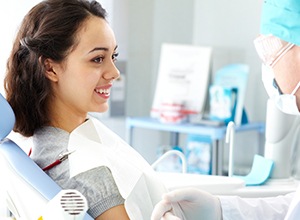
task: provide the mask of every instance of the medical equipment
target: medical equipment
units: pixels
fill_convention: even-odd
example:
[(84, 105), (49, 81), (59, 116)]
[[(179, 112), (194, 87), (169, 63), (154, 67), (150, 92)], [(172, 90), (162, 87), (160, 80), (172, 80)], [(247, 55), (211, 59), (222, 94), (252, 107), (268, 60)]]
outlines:
[(186, 173), (187, 171), (187, 163), (185, 155), (181, 152), (177, 150), (170, 150), (168, 151), (162, 155), (155, 161), (151, 165), (154, 170), (158, 165), (160, 163), (168, 157), (172, 155), (176, 155), (177, 156), (181, 159), (182, 165), (182, 173)]
[(226, 135), (226, 142), (229, 146), (229, 155), (228, 176), (231, 177), (236, 177), (241, 179), (245, 181), (245, 185), (248, 186), (254, 186), (261, 185), (266, 182), (266, 181), (270, 176), (270, 174), (273, 168), (274, 162), (259, 155), (255, 154), (250, 172), (246, 175), (245, 176), (235, 175), (233, 174), (234, 168), (234, 148), (235, 130), (235, 126), (234, 122), (230, 121), (227, 126)]
[(233, 171), (234, 163), (233, 158), (234, 142), (235, 132), (234, 128), (235, 126), (234, 122), (230, 121), (227, 126), (226, 135), (226, 140), (225, 140), (229, 145), (229, 163), (228, 172), (228, 176), (231, 177), (233, 176)]
[[(31, 160), (25, 152), (14, 142), (6, 138), (6, 137), (12, 130), (15, 120), (14, 114), (11, 108), (3, 96), (0, 93), (0, 171), (0, 180), (1, 178), (0, 186), (4, 189), (8, 208), (17, 220), (27, 220), (38, 219), (47, 205), (61, 190), (61, 188)], [(86, 213), (84, 220), (92, 220), (92, 218)]]
[(86, 199), (79, 191), (75, 190), (61, 190), (47, 205), (45, 211), (41, 217), (40, 216), (39, 220), (51, 220), (55, 219), (70, 220), (82, 220), (88, 208)]
[(265, 138), (266, 136), (264, 157), (274, 161), (274, 167), (271, 176), (272, 179), (289, 179), (291, 176), (291, 157), (297, 138), (299, 132), (300, 122), (300, 117), (298, 116), (283, 113), (277, 108), (272, 99), (269, 99), (267, 103), (266, 125), (266, 129)]

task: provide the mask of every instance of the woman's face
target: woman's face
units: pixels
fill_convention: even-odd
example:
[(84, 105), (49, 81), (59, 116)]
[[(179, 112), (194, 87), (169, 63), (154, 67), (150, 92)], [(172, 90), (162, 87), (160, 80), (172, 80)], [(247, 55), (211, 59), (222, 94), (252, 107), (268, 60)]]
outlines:
[(55, 102), (53, 111), (59, 111), (60, 114), (69, 114), (81, 116), (85, 116), (87, 112), (105, 112), (108, 108), (108, 101), (113, 80), (119, 78), (119, 72), (114, 63), (117, 55), (116, 50), (117, 46), (113, 31), (111, 29), (105, 20), (94, 16), (85, 22), (77, 34), (76, 37), (78, 43), (69, 54), (65, 60), (65, 61), (60, 64), (54, 64), (52, 68), (55, 77), (52, 81), (52, 85), (54, 92), (54, 99), (50, 102)]

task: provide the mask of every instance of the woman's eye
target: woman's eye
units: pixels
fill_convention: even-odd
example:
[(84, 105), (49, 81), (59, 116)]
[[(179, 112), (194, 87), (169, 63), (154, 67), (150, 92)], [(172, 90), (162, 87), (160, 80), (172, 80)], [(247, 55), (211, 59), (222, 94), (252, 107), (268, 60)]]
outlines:
[(117, 56), (118, 58), (119, 53), (114, 53), (112, 56), (112, 60), (115, 61), (117, 61)]
[(102, 63), (104, 58), (102, 57), (98, 57), (92, 60), (92, 61), (96, 63)]

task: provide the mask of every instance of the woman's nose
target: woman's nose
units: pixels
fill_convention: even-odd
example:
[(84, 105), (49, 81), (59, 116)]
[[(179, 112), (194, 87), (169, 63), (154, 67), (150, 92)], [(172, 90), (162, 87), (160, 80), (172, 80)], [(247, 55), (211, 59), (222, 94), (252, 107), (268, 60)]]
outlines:
[(114, 80), (120, 77), (120, 72), (116, 66), (114, 62), (111, 62), (111, 63), (107, 69), (106, 70), (104, 74), (103, 73), (103, 78), (107, 80)]

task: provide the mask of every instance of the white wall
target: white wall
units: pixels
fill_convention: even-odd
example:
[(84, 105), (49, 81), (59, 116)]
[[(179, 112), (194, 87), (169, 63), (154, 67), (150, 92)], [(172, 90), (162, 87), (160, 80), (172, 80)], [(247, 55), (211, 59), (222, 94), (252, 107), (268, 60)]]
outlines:
[(193, 0), (188, 0), (184, 1), (180, 0), (142, 0), (144, 1), (129, 0), (129, 21), (128, 44), (128, 66), (127, 71), (128, 75), (127, 94), (127, 107), (126, 105), (127, 114), (131, 116), (144, 116), (149, 114), (153, 99), (158, 68), (161, 45), (163, 42), (178, 43), (192, 43), (193, 21)]
[(114, 31), (118, 46), (118, 51), (119, 53), (118, 60), (127, 60), (128, 30), (128, 0), (98, 0), (102, 5), (105, 9), (107, 11), (108, 15), (107, 19), (109, 23)]
[(18, 27), (23, 17), (32, 6), (36, 4), (40, 0), (10, 0), (8, 1), (1, 1), (0, 6), (0, 24), (1, 30), (0, 53), (0, 92), (4, 95), (3, 80), (4, 76), (6, 67), (6, 61), (9, 55), (15, 35)]
[(250, 66), (250, 70), (247, 93), (246, 92), (245, 106), (249, 116), (250, 120), (265, 120), (265, 113), (267, 94), (264, 89), (261, 79), (261, 70), (260, 72), (261, 63), (253, 45), (253, 41), (259, 33), (260, 23), (261, 1), (245, 0), (227, 0), (223, 1), (213, 0), (203, 0), (199, 1), (195, 0), (194, 15), (195, 13), (193, 43), (197, 45), (202, 45), (213, 46), (213, 73), (224, 65), (229, 63), (240, 62), (248, 64)]

